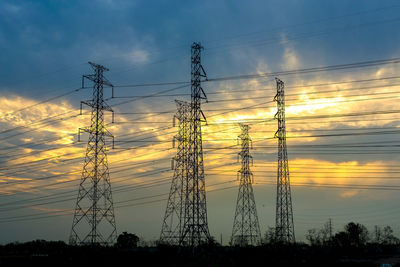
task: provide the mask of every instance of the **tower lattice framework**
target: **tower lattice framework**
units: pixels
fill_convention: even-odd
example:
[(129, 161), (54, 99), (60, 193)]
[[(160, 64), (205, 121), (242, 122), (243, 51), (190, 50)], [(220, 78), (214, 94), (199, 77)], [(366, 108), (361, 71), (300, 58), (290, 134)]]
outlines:
[(178, 119), (178, 133), (174, 138), (173, 143), (177, 142), (177, 151), (176, 155), (172, 160), (172, 167), (174, 171), (169, 196), (161, 230), (160, 241), (170, 244), (178, 245), (182, 234), (182, 229), (185, 197), (184, 190), (184, 186), (187, 175), (187, 162), (188, 142), (189, 134), (190, 104), (186, 102), (176, 100), (177, 108), (177, 112), (174, 119)]
[(111, 245), (116, 241), (117, 236), (111, 187), (107, 157), (106, 136), (113, 139), (113, 135), (105, 128), (104, 111), (114, 112), (105, 102), (103, 98), (103, 85), (112, 87), (112, 85), (103, 75), (104, 71), (109, 71), (104, 66), (89, 62), (94, 71), (94, 74), (84, 75), (82, 79), (82, 87), (84, 87), (84, 80), (87, 79), (94, 83), (93, 90), (93, 95), (91, 100), (81, 102), (81, 111), (82, 109), (82, 103), (92, 108), (91, 113), (91, 126), (79, 129), (79, 137), (81, 131), (89, 133), (89, 135), (83, 169), (76, 205), (70, 237), (70, 244)]
[(294, 243), (295, 239), (292, 204), (290, 184), (288, 161), (286, 141), (285, 114), (285, 105), (284, 82), (277, 78), (276, 77), (277, 89), (277, 93), (273, 100), (277, 102), (277, 112), (274, 118), (278, 120), (278, 129), (275, 134), (275, 138), (278, 138), (278, 156), (277, 179), (277, 189), (276, 212), (276, 216), (275, 237), (278, 242), (285, 243)]
[(179, 243), (182, 245), (193, 246), (197, 246), (207, 242), (211, 239), (208, 227), (206, 201), (204, 169), (203, 160), (202, 137), (201, 124), (206, 120), (201, 108), (201, 101), (208, 99), (201, 86), (201, 78), (207, 78), (201, 62), (201, 50), (204, 48), (198, 43), (193, 43), (191, 47), (191, 105), (190, 124), (188, 145), (187, 174), (184, 186), (185, 198), (182, 232)]
[(250, 151), (251, 139), (249, 136), (249, 125), (245, 125), (241, 124), (241, 133), (238, 137), (241, 143), (241, 151), (238, 153), (241, 159), (241, 167), (237, 174), (240, 181), (236, 207), (231, 240), (232, 245), (246, 246), (247, 245), (259, 245), (261, 240), (260, 230), (252, 184), (254, 181), (253, 175), (250, 169), (250, 165), (253, 161)]

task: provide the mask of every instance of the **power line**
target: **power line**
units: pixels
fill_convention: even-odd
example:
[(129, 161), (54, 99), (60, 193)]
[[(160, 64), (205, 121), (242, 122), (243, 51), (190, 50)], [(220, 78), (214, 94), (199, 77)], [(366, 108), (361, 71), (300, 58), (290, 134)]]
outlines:
[(4, 114), (4, 117), (8, 116), (12, 114), (17, 113), (22, 111), (27, 110), (39, 105), (52, 101), (56, 99), (64, 97), (79, 91), (83, 89), (86, 89), (90, 87), (83, 87), (81, 88), (74, 89), (65, 93), (43, 100), (29, 106), (13, 111)]
[[(40, 162), (46, 160), (57, 158), (68, 155), (80, 154), (80, 152), (76, 152), (74, 153), (67, 153), (46, 158), (38, 160), (31, 163)], [(159, 128), (154, 130), (154, 129), (150, 131), (140, 131), (143, 132), (146, 134), (149, 133), (156, 133), (160, 131), (160, 130), (169, 129), (173, 127), (161, 127)], [(25, 169), (28, 163), (26, 162), (21, 163), (12, 165), (9, 165), (3, 168), (11, 169), (13, 167), (17, 167), (20, 165), (24, 165), (24, 169)], [(63, 160), (66, 161), (71, 161), (76, 160), (82, 158), (80, 157), (76, 157), (74, 158)], [(147, 137), (140, 139), (138, 140), (140, 141), (144, 140), (155, 137), (153, 136), (149, 136), (151, 137)], [(158, 137), (165, 135), (170, 134), (172, 133), (165, 133), (163, 134), (155, 136)], [(135, 132), (137, 133), (132, 133), (134, 134), (141, 133), (139, 132)], [(129, 134), (125, 135), (122, 136), (124, 136), (131, 135)], [(140, 134), (139, 136), (135, 136), (137, 137), (141, 136)], [(112, 152), (109, 154), (113, 154)], [(43, 163), (46, 164), (48, 163)], [(28, 169), (31, 170), (33, 169)], [(0, 169), (1, 171), (1, 167)]]
[[(373, 95), (388, 94), (397, 93), (399, 92), (385, 92), (381, 93), (362, 94), (341, 96), (342, 97), (358, 96)], [(238, 99), (229, 99), (210, 101), (210, 103), (214, 102), (227, 101), (241, 101), (251, 99), (259, 99), (257, 98), (242, 98)], [(150, 95), (138, 96), (134, 97), (141, 98), (155, 97), (162, 96), (166, 96), (161, 94), (164, 91), (156, 93)], [(5, 130), (0, 133), (4, 133), (19, 129), (23, 127), (28, 127), (26, 126), (20, 126)], [(356, 88), (348, 89), (343, 89), (346, 90), (358, 90), (365, 89), (378, 88), (376, 85), (371, 87)], [(338, 90), (327, 90), (329, 91), (312, 92), (308, 92), (307, 94), (314, 93), (337, 92)], [(45, 122), (48, 118), (34, 122), (34, 124)], [(354, 101), (368, 101), (373, 99), (363, 99), (351, 100)], [(383, 87), (396, 86), (400, 84), (395, 84), (393, 85), (383, 85)], [(158, 112), (158, 114), (166, 114), (172, 111), (168, 111), (166, 112)], [(358, 80), (363, 81), (378, 80), (379, 79), (368, 79), (364, 80)], [(319, 103), (312, 103), (310, 104), (297, 104), (300, 105), (313, 105)], [(50, 117), (50, 118), (69, 113), (71, 112), (67, 112), (62, 114), (61, 114)], [(381, 79), (389, 79), (396, 78), (398, 77), (387, 77)], [(301, 94), (288, 94), (288, 96), (303, 95)], [(156, 116), (151, 114), (145, 117)], [(310, 99), (320, 99), (318, 98), (307, 98)], [(348, 102), (346, 101), (336, 101), (339, 102)], [(321, 85), (326, 85), (330, 83), (325, 84), (318, 84)], [(326, 99), (331, 97), (323, 97)], [(356, 81), (348, 81), (351, 82), (358, 82)], [(175, 91), (175, 88), (170, 89)], [(336, 82), (331, 84), (337, 84)], [(66, 120), (61, 118), (60, 120)], [(74, 118), (75, 116), (69, 117)], [(337, 98), (336, 96), (332, 98)], [(381, 99), (386, 99), (385, 97)], [(29, 127), (32, 125), (30, 123)], [(27, 131), (26, 133), (31, 131)], [(316, 86), (318, 85), (313, 85)]]
[(344, 64), (332, 65), (322, 67), (318, 67), (299, 69), (287, 71), (265, 72), (266, 73), (251, 74), (230, 76), (213, 78), (208, 78), (205, 82), (212, 82), (232, 80), (245, 79), (261, 78), (268, 77), (274, 77), (290, 75), (297, 74), (304, 74), (321, 72), (328, 71), (344, 70), (348, 69), (359, 68), (391, 64), (396, 64), (400, 62), (400, 58), (393, 58), (387, 59), (374, 60)]
[[(321, 36), (334, 33), (335, 32), (340, 32), (347, 31), (360, 28), (365, 27), (375, 26), (379, 24), (394, 23), (399, 22), (400, 18), (394, 18), (390, 19), (372, 22), (353, 25), (348, 25), (345, 27), (340, 28), (336, 28), (315, 32), (310, 32), (302, 33), (292, 37), (287, 37), (283, 41), (281, 36), (273, 38), (262, 39), (260, 40), (256, 40), (253, 42), (246, 42), (245, 44), (227, 45), (223, 46), (226, 48), (224, 50), (229, 47), (235, 49), (252, 46), (262, 46), (275, 43), (287, 43), (291, 41), (308, 38)], [(212, 52), (207, 54), (209, 55), (213, 53)]]
[[(384, 59), (365, 61), (352, 63), (333, 65), (326, 66), (320, 67), (306, 68), (293, 70), (283, 71), (269, 72), (254, 74), (248, 74), (231, 76), (211, 78), (208, 78), (202, 82), (212, 82), (232, 80), (257, 78), (274, 77), (287, 75), (300, 74), (304, 74), (320, 72), (327, 71), (332, 71), (348, 69), (359, 68), (391, 64), (396, 64), (400, 62), (400, 58), (391, 58), (389, 59)], [(180, 81), (178, 82), (174, 82), (156, 83), (158, 84), (150, 83), (137, 84), (119, 85), (114, 87), (135, 87), (139, 86), (142, 87), (146, 86), (163, 85), (172, 85), (183, 84), (183, 86), (176, 89), (186, 87), (191, 83), (187, 82)], [(170, 92), (166, 90), (158, 93), (160, 94)]]
[[(56, 213), (59, 215), (42, 216), (33, 218), (34, 219), (42, 219), (67, 215), (71, 215), (71, 211), (66, 214), (62, 213), (63, 214), (59, 214), (61, 212), (42, 212), (44, 213), (40, 213), (40, 215), (48, 214), (52, 214)], [(8, 217), (8, 219), (4, 220), (2, 219), (4, 218), (0, 218), (0, 223), (11, 222), (10, 220), (17, 221), (23, 221), (26, 219), (18, 220), (13, 220), (12, 217)], [(232, 187), (228, 187), (218, 188), (213, 190), (209, 190), (209, 192), (213, 192), (223, 190), (234, 188), (234, 186), (230, 186)], [(160, 195), (146, 196), (142, 198), (138, 198), (137, 200), (145, 199), (146, 198), (152, 198), (158, 196), (165, 195), (163, 194), (158, 194)], [(116, 207), (116, 208), (127, 207), (137, 206), (139, 204), (129, 204), (131, 205), (117, 206)], [(33, 214), (31, 215), (14, 216), (14, 218), (18, 218), (30, 216), (37, 216), (37, 214)], [(157, 202), (165, 201), (167, 199), (160, 199), (162, 200), (157, 200)], [(143, 203), (145, 204), (150, 203), (154, 203), (154, 200), (150, 202)], [(222, 182), (224, 183), (220, 183), (214, 184), (216, 185), (225, 183), (227, 182)], [(128, 202), (126, 201), (121, 201), (123, 202), (119, 202), (119, 203)], [(33, 219), (31, 218), (28, 220), (32, 220)], [(134, 200), (130, 200), (128, 201), (132, 201)], [(214, 186), (213, 185), (209, 185), (212, 186)], [(234, 181), (229, 181), (232, 182)]]
[[(239, 34), (234, 36), (222, 38), (225, 39), (234, 39), (239, 38), (242, 40), (244, 36), (254, 35), (258, 35), (261, 33), (280, 32), (285, 29), (301, 27), (303, 26), (310, 25), (318, 23), (325, 22), (332, 20), (335, 20), (347, 17), (351, 17), (364, 14), (395, 8), (400, 7), (397, 5), (393, 5), (395, 6), (380, 7), (382, 8), (373, 9), (346, 14), (338, 16), (326, 17), (306, 22), (303, 22), (290, 25), (276, 27), (272, 29), (255, 31), (250, 33)], [(212, 42), (219, 41), (222, 39), (219, 39), (215, 40), (210, 40), (207, 42)], [(208, 49), (213, 49), (213, 47), (212, 47)]]
[(141, 87), (161, 86), (172, 85), (183, 85), (187, 86), (191, 83), (190, 82), (186, 82), (182, 81), (180, 82), (168, 82), (156, 83), (152, 83), (134, 84), (116, 85), (112, 86), (115, 88), (118, 88)]
[[(293, 186), (298, 187), (315, 188), (342, 189), (349, 189), (372, 190), (380, 190), (399, 191), (400, 188), (381, 187), (377, 186), (373, 187), (351, 186), (338, 186), (327, 184), (320, 184), (322, 183), (315, 184), (293, 183)], [(16, 222), (23, 221), (27, 221), (39, 219), (44, 219), (68, 215), (71, 215), (71, 212), (60, 214), (57, 212), (47, 212), (42, 214), (54, 214), (47, 216), (43, 216), (27, 219), (16, 219), (14, 220), (10, 218), (9, 220), (1, 220), (0, 223)], [(130, 207), (144, 205), (152, 203), (156, 203), (166, 201), (166, 198), (158, 200), (141, 203), (137, 203), (129, 205), (123, 206), (116, 206), (116, 208), (126, 207)], [(222, 190), (237, 188), (235, 185), (230, 187), (226, 187), (220, 188), (214, 190), (210, 190), (207, 192), (214, 192)], [(264, 182), (266, 183), (260, 182), (256, 182), (255, 185), (268, 185), (273, 186), (276, 184), (272, 183)], [(150, 198), (150, 196), (147, 197)], [(34, 216), (36, 215), (31, 215)]]
[[(59, 199), (61, 195), (73, 192), (73, 190), (69, 190), (69, 191), (61, 193), (57, 193), (45, 196), (41, 196), (33, 198), (20, 200), (6, 203), (0, 204), (0, 208), (0, 212), (3, 212), (32, 206), (32, 202), (36, 200), (42, 201), (44, 198), (46, 202), (34, 205), (43, 205), (56, 203), (63, 202), (75, 199), (75, 198), (62, 199), (55, 202), (49, 201), (45, 198)], [(162, 178), (155, 181), (138, 183), (131, 185), (123, 185), (114, 187), (114, 191), (118, 193), (123, 192), (130, 191), (138, 189), (147, 188), (167, 184), (169, 180), (168, 178)], [(168, 168), (164, 168), (164, 169), (152, 171), (148, 171), (135, 176), (135, 177), (130, 179), (130, 180), (149, 176), (165, 172), (170, 170)], [(13, 206), (13, 204), (23, 203), (28, 202), (30, 203), (26, 205), (20, 205), (16, 207), (2, 208), (1, 207), (7, 206)], [(118, 182), (124, 181), (123, 179)], [(215, 168), (220, 167), (219, 165)], [(215, 169), (214, 167), (210, 169)], [(234, 180), (229, 182), (236, 181)]]

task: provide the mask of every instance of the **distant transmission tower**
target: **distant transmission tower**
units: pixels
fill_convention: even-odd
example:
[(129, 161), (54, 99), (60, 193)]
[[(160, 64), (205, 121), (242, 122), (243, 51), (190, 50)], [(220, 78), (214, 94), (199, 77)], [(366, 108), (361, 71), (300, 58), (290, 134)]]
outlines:
[(241, 168), (238, 172), (238, 176), (240, 176), (240, 182), (238, 194), (235, 214), (231, 240), (232, 245), (246, 246), (247, 245), (256, 245), (260, 244), (261, 238), (260, 230), (255, 201), (252, 184), (254, 180), (253, 175), (250, 169), (250, 160), (252, 163), (252, 157), (250, 154), (250, 146), (251, 140), (249, 136), (249, 125), (240, 125), (242, 132), (239, 136), (241, 144), (241, 152), (239, 152), (241, 159)]
[(94, 83), (93, 92), (93, 99), (81, 102), (81, 109), (83, 103), (92, 108), (91, 117), (91, 126), (79, 130), (79, 136), (81, 131), (89, 133), (89, 137), (79, 190), (75, 210), (70, 238), (70, 244), (110, 245), (114, 243), (116, 239), (116, 227), (113, 204), (107, 157), (106, 141), (106, 137), (113, 138), (113, 135), (105, 128), (104, 117), (104, 111), (108, 111), (113, 112), (111, 108), (106, 104), (103, 98), (103, 86), (113, 86), (103, 75), (103, 72), (109, 70), (103, 66), (89, 62), (94, 71), (94, 74), (88, 75), (84, 75), (82, 79), (82, 87), (84, 87), (84, 82), (85, 78)]
[(175, 117), (178, 121), (178, 132), (173, 141), (175, 147), (175, 141), (177, 141), (177, 152), (172, 162), (173, 162), (172, 166), (174, 173), (172, 181), (168, 200), (161, 231), (160, 240), (161, 241), (169, 244), (178, 245), (182, 232), (183, 217), (185, 196), (184, 191), (184, 185), (187, 178), (187, 156), (189, 132), (190, 104), (183, 101), (176, 101), (177, 107), (177, 112)]
[(330, 217), (327, 223), (328, 230), (329, 234), (329, 238), (332, 239), (333, 235), (333, 229), (332, 220)]
[(185, 195), (185, 199), (183, 223), (182, 233), (180, 240), (180, 245), (196, 246), (207, 242), (211, 239), (208, 227), (207, 216), (206, 201), (205, 182), (203, 161), (202, 140), (201, 123), (205, 121), (205, 117), (201, 109), (201, 101), (207, 98), (201, 86), (201, 78), (207, 78), (204, 70), (201, 64), (201, 50), (204, 48), (198, 43), (194, 43), (191, 47), (191, 106), (190, 125), (188, 145), (188, 162), (187, 175), (184, 187)]
[(275, 237), (278, 242), (285, 243), (294, 243), (295, 239), (293, 217), (290, 183), (288, 161), (286, 142), (285, 112), (284, 82), (277, 78), (276, 77), (277, 87), (277, 93), (273, 100), (277, 102), (277, 112), (274, 118), (278, 120), (278, 129), (275, 134), (275, 137), (278, 138), (278, 159), (277, 182), (277, 191), (276, 214), (276, 222)]

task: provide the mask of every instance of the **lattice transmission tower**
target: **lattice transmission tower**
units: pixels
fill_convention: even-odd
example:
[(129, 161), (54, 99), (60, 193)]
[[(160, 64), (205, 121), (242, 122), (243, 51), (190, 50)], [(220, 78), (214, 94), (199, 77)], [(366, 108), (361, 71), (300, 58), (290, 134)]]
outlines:
[(187, 172), (188, 148), (190, 112), (191, 111), (190, 104), (186, 102), (176, 100), (177, 108), (177, 112), (173, 120), (178, 119), (178, 132), (173, 140), (174, 148), (177, 142), (177, 151), (176, 155), (172, 160), (172, 168), (174, 172), (167, 204), (161, 231), (160, 240), (161, 242), (174, 245), (178, 245), (182, 234), (183, 216), (184, 211), (185, 195), (184, 187), (187, 176)]
[(93, 90), (93, 95), (91, 100), (81, 102), (81, 112), (83, 103), (91, 108), (91, 126), (79, 129), (78, 137), (81, 132), (87, 132), (89, 135), (86, 152), (76, 205), (70, 237), (70, 244), (109, 245), (114, 243), (117, 236), (111, 187), (107, 157), (106, 137), (114, 139), (112, 134), (105, 128), (104, 111), (108, 111), (113, 112), (110, 106), (107, 105), (103, 98), (103, 86), (108, 86), (112, 87), (112, 85), (103, 75), (104, 71), (109, 71), (104, 66), (89, 62), (95, 73), (88, 75), (83, 75), (82, 82), (82, 87), (84, 87), (84, 82), (86, 78), (94, 83)]
[(204, 69), (201, 63), (201, 50), (204, 48), (198, 43), (193, 43), (191, 47), (191, 104), (190, 124), (188, 146), (188, 163), (187, 174), (184, 186), (185, 198), (182, 232), (179, 243), (182, 245), (193, 246), (197, 246), (206, 243), (211, 239), (208, 227), (206, 201), (204, 169), (203, 161), (202, 138), (201, 123), (207, 121), (201, 109), (201, 102), (208, 99), (201, 86), (201, 78), (207, 79)]
[(286, 243), (294, 243), (295, 239), (292, 204), (290, 184), (288, 161), (286, 141), (285, 114), (285, 105), (284, 82), (277, 78), (276, 77), (277, 89), (277, 93), (273, 100), (277, 102), (277, 112), (274, 118), (278, 120), (278, 129), (275, 134), (275, 138), (278, 138), (278, 157), (277, 180), (276, 216), (275, 237), (277, 242)]
[(249, 136), (249, 125), (240, 124), (242, 133), (237, 137), (240, 139), (241, 147), (241, 151), (238, 153), (241, 159), (241, 167), (238, 173), (238, 178), (240, 181), (233, 227), (231, 239), (231, 245), (245, 246), (248, 245), (259, 245), (261, 240), (260, 230), (252, 184), (255, 181), (249, 165), (253, 163), (253, 159), (250, 153), (251, 138)]

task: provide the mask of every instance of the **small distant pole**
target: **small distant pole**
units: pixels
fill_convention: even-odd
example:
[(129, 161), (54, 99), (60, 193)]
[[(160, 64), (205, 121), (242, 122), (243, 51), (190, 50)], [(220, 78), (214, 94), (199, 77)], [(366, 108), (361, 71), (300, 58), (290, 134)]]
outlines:
[(328, 223), (329, 235), (330, 239), (332, 239), (333, 233), (332, 219), (330, 218), (329, 217)]

